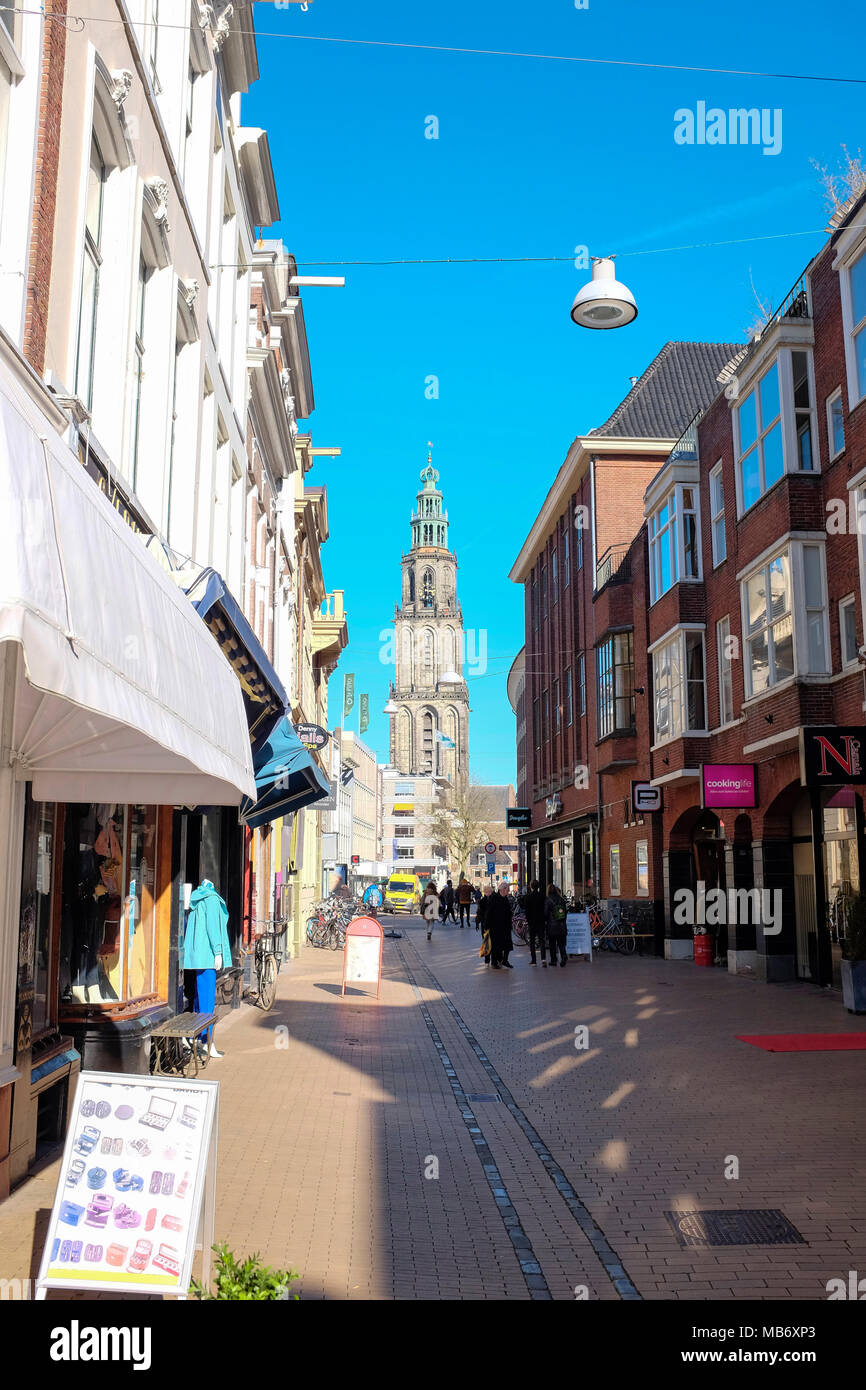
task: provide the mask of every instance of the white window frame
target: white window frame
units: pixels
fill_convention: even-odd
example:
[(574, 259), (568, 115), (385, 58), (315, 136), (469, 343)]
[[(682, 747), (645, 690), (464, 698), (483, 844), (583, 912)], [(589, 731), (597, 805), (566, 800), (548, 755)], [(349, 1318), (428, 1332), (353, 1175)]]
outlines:
[[(732, 413), (737, 514), (738, 518), (751, 509), (789, 474), (816, 476), (822, 471), (816, 424), (816, 397), (813, 347), (804, 343), (793, 346), (781, 346), (736, 401)], [(795, 352), (806, 354), (810, 401), (809, 412), (813, 467), (805, 470), (800, 467), (795, 412), (792, 356)], [(757, 498), (746, 506), (744, 498), (740, 430), (740, 411), (752, 394), (756, 400), (757, 440), (752, 447), (758, 450), (760, 490)], [(767, 487), (764, 476), (763, 441), (778, 422), (781, 430), (782, 458), (783, 469), (781, 477)], [(760, 419), (760, 385), (775, 365), (778, 373), (779, 397), (779, 415), (767, 424)]]
[[(742, 630), (742, 646), (746, 701), (767, 697), (791, 680), (806, 679), (827, 680), (830, 676), (829, 610), (825, 537), (810, 533), (797, 539), (790, 536), (764, 553), (748, 570), (739, 574)], [(762, 570), (766, 570), (773, 561), (786, 554), (788, 558), (790, 582), (790, 612), (792, 623), (793, 676), (771, 681), (761, 690), (755, 692), (750, 657), (750, 644), (757, 634), (748, 634), (747, 584)], [(822, 604), (820, 609), (823, 619), (823, 646), (826, 657), (826, 670), (810, 671), (808, 644), (808, 615), (806, 606), (804, 549), (814, 546), (819, 552), (819, 570), (822, 592)], [(780, 621), (781, 614), (772, 625)], [(772, 672), (772, 655), (769, 668)]]
[[(838, 601), (838, 613), (840, 640), (840, 658), (842, 670), (850, 670), (859, 666), (859, 650), (857, 642), (856, 605), (856, 595), (852, 593)], [(846, 657), (845, 646), (845, 622), (844, 615), (849, 609), (854, 615), (854, 627), (855, 635), (853, 655)]]
[(566, 682), (566, 708), (567, 712), (566, 727), (571, 727), (573, 724), (573, 681), (572, 668), (568, 667), (565, 674)]
[[(621, 896), (621, 877), (620, 848), (619, 844), (611, 844), (609, 847), (609, 865), (610, 887), (610, 896), (615, 897)], [(614, 887), (614, 879), (617, 883)]]
[[(731, 659), (725, 656), (725, 646), (730, 637), (730, 615), (726, 615), (716, 623), (717, 664), (719, 697), (719, 727), (724, 727), (733, 722), (735, 717), (733, 687), (733, 665)], [(730, 698), (725, 699), (726, 690)]]
[[(648, 653), (652, 656), (653, 684), (653, 747), (658, 747), (684, 737), (699, 737), (708, 735), (707, 703), (706, 633), (704, 624), (684, 624), (651, 646)], [(692, 728), (688, 723), (688, 678), (686, 672), (687, 648), (687, 638), (696, 634), (700, 636), (703, 668), (703, 705), (704, 721), (702, 726)], [(678, 647), (679, 681), (671, 686), (672, 692), (679, 694), (678, 704), (671, 700), (672, 717), (667, 732), (660, 734), (658, 721), (659, 695), (662, 688), (660, 673), (660, 659), (663, 653)]]
[(570, 544), (569, 529), (567, 525), (563, 527), (563, 588), (569, 587), (570, 581)]
[(579, 691), (578, 712), (580, 718), (586, 715), (586, 684), (585, 661), (585, 655), (581, 654), (578, 659), (578, 668), (579, 674), (578, 687)]
[(851, 281), (853, 268), (862, 261), (866, 264), (866, 239), (861, 237), (856, 245), (846, 249), (834, 263), (834, 268), (839, 268), (848, 392), (848, 403), (849, 415), (860, 401), (866, 398), (866, 366), (864, 370), (862, 389), (857, 368), (856, 339), (860, 334), (866, 332), (866, 317), (854, 323), (853, 295)]
[[(635, 847), (636, 859), (636, 897), (649, 897), (649, 873), (648, 840), (638, 840)], [(641, 887), (641, 874), (643, 868), (645, 875), (645, 886)], [(641, 861), (643, 853), (643, 864)]]
[[(834, 461), (844, 453), (846, 448), (845, 423), (841, 386), (827, 397), (825, 406), (826, 416), (828, 447), (828, 457), (830, 462)], [(842, 445), (839, 449), (834, 449), (833, 407), (838, 401), (842, 425)]]
[[(714, 569), (727, 559), (724, 496), (724, 489), (722, 471), (722, 461), (720, 460), (709, 473), (709, 502), (711, 537), (713, 562)], [(721, 544), (717, 546), (716, 535), (716, 528), (720, 522)], [(713, 491), (717, 491), (719, 504), (717, 508)]]
[[(653, 604), (679, 582), (700, 582), (703, 578), (701, 547), (700, 497), (698, 482), (677, 482), (652, 511), (648, 522), (650, 589), (650, 599)], [(696, 574), (687, 574), (685, 563), (685, 516), (694, 516)], [(671, 582), (666, 588), (661, 588), (662, 578), (661, 555), (666, 546), (670, 563)], [(684, 490), (691, 490), (692, 506), (686, 510), (684, 503)], [(668, 507), (668, 520), (663, 526), (659, 526), (660, 513)]]

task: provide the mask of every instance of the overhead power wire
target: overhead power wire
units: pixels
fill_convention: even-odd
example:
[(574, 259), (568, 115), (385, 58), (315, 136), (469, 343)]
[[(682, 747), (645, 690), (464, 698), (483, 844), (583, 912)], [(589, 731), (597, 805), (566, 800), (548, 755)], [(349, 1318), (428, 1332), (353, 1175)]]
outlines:
[[(301, 42), (309, 42), (473, 56), (514, 58), (528, 60), (681, 72), (693, 72), (701, 74), (857, 85), (866, 85), (866, 77), (737, 69), (688, 64), (680, 64), (524, 51), (490, 49), (403, 41), (315, 35), (237, 27), (230, 30), (233, 35)], [(86, 24), (111, 23), (128, 28), (126, 20), (107, 16), (55, 15), (47, 14), (43, 8), (29, 8), (0, 5), (4, 12), (39, 16), (48, 21), (58, 22), (67, 27), (71, 21), (82, 29)], [(140, 22), (140, 27), (150, 27), (155, 24), (164, 29), (186, 30), (188, 25), (148, 20)]]

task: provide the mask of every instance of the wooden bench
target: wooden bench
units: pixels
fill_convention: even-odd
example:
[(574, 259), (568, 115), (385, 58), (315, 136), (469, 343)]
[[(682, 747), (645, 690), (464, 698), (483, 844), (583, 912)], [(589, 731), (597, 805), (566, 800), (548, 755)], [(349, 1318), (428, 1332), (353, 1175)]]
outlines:
[[(208, 1064), (216, 1019), (216, 1014), (186, 1012), (176, 1016), (153, 1028), (150, 1035), (152, 1044), (151, 1070), (156, 1075), (196, 1077)], [(199, 1053), (198, 1034), (207, 1033), (203, 1056)]]

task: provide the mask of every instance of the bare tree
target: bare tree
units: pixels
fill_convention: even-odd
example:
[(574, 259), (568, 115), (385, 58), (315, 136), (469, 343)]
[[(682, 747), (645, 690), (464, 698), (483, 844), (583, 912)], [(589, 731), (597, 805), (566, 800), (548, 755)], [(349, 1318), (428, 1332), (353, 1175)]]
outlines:
[(461, 780), (447, 791), (443, 800), (433, 804), (430, 812), (420, 818), (423, 833), (434, 844), (443, 846), (451, 863), (458, 866), (460, 875), (466, 873), (471, 853), (490, 839), (492, 826), (500, 819), (500, 814), (488, 791), (479, 785)]
[(828, 231), (834, 230), (859, 197), (866, 191), (866, 169), (862, 153), (859, 149), (853, 154), (842, 144), (842, 157), (835, 171), (821, 165), (815, 159), (811, 161), (819, 176), (823, 188), (826, 208), (829, 218)]
[(758, 313), (747, 330), (746, 337), (748, 341), (760, 336), (773, 313), (773, 307), (771, 301), (762, 298), (755, 286), (752, 271), (750, 266), (749, 274), (751, 287), (758, 309)]

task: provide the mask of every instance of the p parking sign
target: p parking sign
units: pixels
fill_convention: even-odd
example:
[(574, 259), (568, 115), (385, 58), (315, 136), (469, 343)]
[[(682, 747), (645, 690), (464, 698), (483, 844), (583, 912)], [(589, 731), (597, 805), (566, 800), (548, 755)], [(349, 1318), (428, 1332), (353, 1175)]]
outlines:
[(662, 810), (662, 787), (654, 786), (649, 782), (631, 781), (633, 811), (641, 814)]

